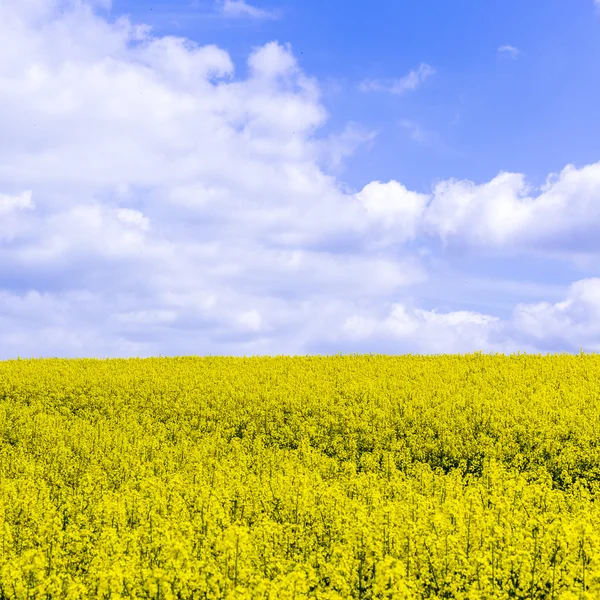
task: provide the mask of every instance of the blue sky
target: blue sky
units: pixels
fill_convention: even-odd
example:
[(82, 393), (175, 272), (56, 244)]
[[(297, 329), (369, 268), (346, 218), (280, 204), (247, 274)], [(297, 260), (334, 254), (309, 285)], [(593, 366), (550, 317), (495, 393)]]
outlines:
[(8, 51), (0, 61), (0, 281), (0, 359), (22, 356), (98, 356), (316, 354), (343, 352), (423, 353), (504, 352), (591, 352), (600, 350), (600, 74), (600, 2), (537, 1), (325, 3), (308, 1), (176, 0), (6, 0), (0, 7), (0, 34)]
[[(600, 52), (598, 12), (591, 1), (574, 2), (567, 6), (563, 0), (530, 1), (474, 0), (406, 2), (385, 0), (368, 5), (360, 1), (338, 2), (262, 2), (259, 8), (281, 14), (279, 19), (215, 19), (213, 0), (160, 2), (113, 0), (111, 15), (126, 13), (152, 25), (158, 34), (183, 35), (202, 44), (211, 43), (227, 49), (243, 77), (246, 57), (253, 48), (272, 40), (290, 44), (301, 67), (323, 85), (323, 101), (331, 117), (320, 133), (336, 131), (352, 120), (380, 133), (370, 152), (360, 150), (346, 161), (343, 179), (358, 190), (370, 180), (396, 178), (415, 191), (430, 191), (433, 180), (454, 177), (487, 182), (501, 169), (525, 173), (533, 185), (541, 185), (550, 171), (560, 171), (569, 161), (578, 165), (597, 162), (600, 119), (593, 118), (600, 101)], [(361, 93), (357, 84), (366, 79), (400, 79), (422, 63), (430, 64), (436, 71), (416, 92), (402, 95)], [(518, 53), (497, 50), (511, 45)]]

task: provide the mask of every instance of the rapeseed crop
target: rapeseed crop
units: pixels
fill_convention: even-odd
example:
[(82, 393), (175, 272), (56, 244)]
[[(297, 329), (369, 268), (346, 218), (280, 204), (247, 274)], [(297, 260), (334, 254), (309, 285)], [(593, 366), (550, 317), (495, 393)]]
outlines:
[(48, 359), (0, 361), (0, 598), (304, 599), (521, 598), (600, 599), (600, 511), (597, 499), (600, 477), (600, 361), (597, 355), (476, 355), (401, 356), (361, 355), (325, 357), (183, 358), (83, 360)]

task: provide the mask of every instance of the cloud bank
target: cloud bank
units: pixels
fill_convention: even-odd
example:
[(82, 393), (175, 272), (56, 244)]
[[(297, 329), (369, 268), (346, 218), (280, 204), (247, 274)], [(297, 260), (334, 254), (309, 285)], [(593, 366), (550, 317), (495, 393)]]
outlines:
[[(438, 277), (426, 252), (415, 251), (415, 244), (513, 254), (535, 252), (552, 256), (599, 252), (600, 163), (579, 167), (568, 165), (536, 191), (526, 184), (523, 174), (502, 172), (485, 184), (451, 179), (436, 183), (430, 194), (413, 192), (397, 181), (371, 182), (358, 191), (350, 190), (330, 172), (360, 145), (372, 143), (376, 134), (355, 123), (328, 137), (318, 136), (328, 117), (317, 82), (301, 69), (290, 46), (270, 41), (248, 55), (248, 77), (240, 78), (226, 49), (171, 36), (154, 36), (150, 28), (123, 17), (111, 22), (83, 1), (5, 0), (0, 7), (0, 34), (5, 51), (1, 54), (0, 137), (0, 359), (22, 356), (147, 356), (163, 354), (298, 354), (341, 351), (382, 352), (542, 351), (556, 347), (596, 349), (600, 343), (600, 280), (590, 277), (574, 282), (560, 302), (517, 303), (509, 320), (478, 312), (425, 310), (411, 302), (415, 288)], [(430, 74), (424, 66), (396, 89), (414, 90)]]

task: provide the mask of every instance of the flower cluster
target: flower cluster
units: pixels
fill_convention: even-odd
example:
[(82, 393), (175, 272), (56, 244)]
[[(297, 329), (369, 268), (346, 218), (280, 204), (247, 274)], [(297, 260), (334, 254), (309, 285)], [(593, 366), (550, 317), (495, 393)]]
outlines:
[(600, 357), (593, 355), (475, 355), (402, 356), (360, 355), (325, 357), (188, 357), (145, 359), (0, 361), (0, 598), (295, 599), (529, 598), (587, 599), (600, 598), (600, 507), (596, 501), (600, 487)]

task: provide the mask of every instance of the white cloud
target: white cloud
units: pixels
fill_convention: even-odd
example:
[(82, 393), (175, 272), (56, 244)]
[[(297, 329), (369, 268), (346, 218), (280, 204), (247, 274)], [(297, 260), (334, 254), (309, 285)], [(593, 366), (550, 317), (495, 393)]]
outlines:
[(222, 14), (228, 17), (237, 18), (270, 19), (275, 19), (279, 18), (279, 13), (274, 11), (269, 11), (255, 7), (242, 0), (217, 0), (217, 2), (220, 6)]
[(497, 48), (498, 52), (502, 54), (503, 53), (508, 55), (513, 58), (516, 58), (520, 51), (519, 49), (511, 45), (504, 45)]
[[(91, 353), (128, 347), (142, 353), (159, 353), (158, 339), (169, 327), (171, 344), (185, 344), (189, 328), (206, 332), (204, 342), (209, 349), (241, 347), (257, 340), (236, 337), (241, 306), (255, 305), (247, 332), (272, 331), (273, 340), (299, 315), (319, 321), (310, 311), (321, 311), (338, 296), (377, 297), (424, 278), (417, 260), (338, 252), (335, 245), (356, 245), (362, 233), (360, 204), (339, 191), (337, 182), (318, 168), (325, 149), (313, 134), (326, 118), (316, 83), (300, 70), (290, 48), (273, 42), (256, 49), (249, 57), (250, 77), (236, 80), (229, 54), (214, 46), (200, 47), (180, 37), (152, 37), (150, 30), (121, 19), (111, 25), (81, 4), (59, 14), (11, 1), (0, 6), (0, 34), (21, 50), (0, 64), (5, 93), (0, 101), (0, 126), (5, 134), (0, 142), (0, 185), (3, 209), (10, 210), (10, 220), (2, 220), (0, 287), (5, 287), (5, 301), (48, 316), (42, 335), (63, 340), (65, 353), (86, 347)], [(14, 354), (24, 347), (37, 352), (56, 347), (48, 342), (29, 346), (19, 318), (3, 321), (0, 346)], [(347, 129), (339, 146), (331, 151), (338, 162), (367, 135), (358, 126)], [(52, 316), (57, 306), (70, 307), (57, 322)], [(67, 337), (54, 335), (60, 326), (76, 332)], [(18, 304), (32, 292), (39, 293), (34, 303)], [(369, 287), (357, 291), (356, 275)], [(140, 340), (124, 346), (124, 338)], [(89, 317), (85, 306), (96, 307)], [(18, 289), (10, 289), (17, 277)]]
[(356, 196), (366, 209), (367, 217), (391, 230), (395, 240), (400, 243), (415, 238), (419, 224), (426, 207), (427, 198), (426, 194), (421, 194), (407, 190), (403, 185), (395, 181), (391, 181), (385, 184), (378, 181), (367, 184)]
[(416, 194), (395, 181), (370, 183), (356, 196), (364, 202), (367, 191), (378, 189), (378, 200), (372, 199), (366, 211), (374, 220), (389, 226), (394, 212), (408, 211), (410, 217), (403, 216), (398, 220), (403, 223), (397, 231), (401, 239), (406, 239), (406, 227), (414, 234), (438, 235), (445, 246), (453, 242), (481, 248), (526, 249), (536, 248), (540, 250), (569, 252), (590, 249), (600, 250), (600, 238), (596, 235), (600, 222), (600, 161), (577, 169), (574, 165), (568, 165), (558, 174), (550, 174), (536, 197), (530, 195), (535, 189), (527, 184), (522, 174), (501, 172), (490, 181), (478, 185), (471, 181), (451, 179), (437, 182), (431, 194)]
[(600, 278), (592, 278), (578, 281), (571, 285), (567, 299), (555, 304), (544, 302), (533, 304), (518, 304), (514, 311), (514, 321), (515, 331), (520, 335), (536, 341), (544, 341), (548, 339), (557, 340), (568, 346), (574, 348), (581, 343), (597, 352), (600, 351)]
[(523, 174), (501, 172), (488, 183), (477, 185), (469, 181), (448, 180), (437, 184), (423, 220), (424, 231), (440, 236), (445, 243), (452, 237), (475, 246), (511, 246), (544, 248), (551, 246), (557, 249), (567, 250), (580, 243), (584, 249), (589, 242), (597, 249), (598, 245), (596, 232), (600, 223), (600, 162), (577, 169), (574, 165), (567, 165), (559, 175), (551, 174), (535, 198), (528, 195), (534, 189), (526, 184)]
[(381, 343), (396, 341), (412, 347), (419, 351), (438, 353), (456, 353), (480, 350), (491, 351), (495, 346), (489, 343), (489, 337), (493, 330), (498, 327), (499, 318), (467, 311), (459, 311), (442, 314), (435, 310), (431, 311), (407, 307), (397, 302), (392, 308), (388, 316), (383, 319), (354, 315), (346, 320), (344, 330), (351, 340), (366, 338)]
[(124, 208), (122, 209), (117, 209), (116, 212), (117, 218), (122, 222), (139, 228), (145, 231), (148, 231), (150, 227), (148, 218), (144, 216), (141, 212), (133, 209)]
[(248, 61), (252, 74), (256, 77), (271, 79), (279, 76), (284, 77), (291, 77), (299, 72), (296, 60), (292, 54), (290, 45), (282, 46), (275, 42), (270, 42), (256, 50), (250, 57)]
[(553, 347), (560, 346), (565, 351), (578, 352), (582, 347), (588, 352), (600, 352), (600, 278), (591, 278), (578, 281), (571, 286), (566, 300), (553, 304), (546, 302), (528, 304), (520, 303), (514, 308), (511, 318), (504, 321), (497, 317), (469, 311), (459, 311), (440, 313), (435, 309), (430, 311), (404, 305), (399, 303), (393, 305), (388, 315), (382, 318), (370, 315), (354, 314), (346, 319), (343, 330), (347, 340), (362, 340), (365, 348), (397, 344), (399, 348), (411, 348), (417, 352), (450, 353), (462, 353), (480, 350), (486, 352), (514, 353), (520, 350), (532, 353)]
[(23, 219), (19, 218), (19, 212), (25, 210), (32, 211), (35, 207), (32, 197), (32, 190), (25, 190), (20, 194), (12, 195), (0, 194), (0, 242), (10, 242), (23, 233), (26, 227), (23, 222)]
[(22, 193), (17, 195), (12, 195), (0, 194), (0, 216), (3, 216), (13, 211), (24, 209), (31, 209), (35, 206), (32, 200), (32, 190), (26, 190)]
[[(574, 288), (566, 304), (518, 306), (510, 326), (485, 313), (423, 311), (405, 299), (410, 289), (433, 279), (423, 264), (428, 252), (411, 253), (410, 245), (431, 237), (480, 249), (564, 252), (594, 248), (599, 222), (600, 163), (577, 169), (570, 164), (558, 175), (551, 176), (536, 198), (520, 174), (501, 173), (488, 183), (450, 180), (438, 183), (430, 195), (413, 192), (397, 181), (372, 182), (354, 194), (323, 168), (338, 165), (360, 144), (369, 144), (376, 134), (355, 123), (323, 139), (316, 134), (328, 118), (317, 82), (302, 71), (288, 45), (271, 42), (255, 49), (248, 58), (249, 76), (238, 78), (229, 53), (216, 46), (199, 46), (183, 38), (154, 36), (149, 28), (122, 18), (110, 23), (81, 1), (62, 6), (39, 0), (5, 0), (0, 6), (0, 76), (3, 92), (0, 99), (0, 356), (84, 356), (185, 354), (301, 353), (353, 339), (368, 346), (377, 339), (393, 348), (398, 339), (428, 351), (479, 345), (544, 345), (544, 329), (567, 345), (582, 340), (595, 345), (600, 335), (592, 325), (596, 294), (590, 283)], [(397, 88), (412, 89), (425, 77), (422, 71)], [(379, 308), (394, 306), (384, 316)]]
[(336, 170), (342, 165), (343, 159), (353, 154), (359, 147), (364, 146), (368, 149), (370, 149), (379, 132), (375, 130), (370, 130), (353, 121), (347, 124), (342, 132), (330, 134), (325, 140), (319, 141), (317, 145), (321, 150), (321, 155), (324, 163), (329, 167)]
[(436, 72), (434, 68), (425, 63), (421, 63), (417, 70), (412, 70), (405, 76), (397, 80), (391, 80), (369, 79), (364, 81), (359, 85), (359, 89), (364, 92), (387, 92), (398, 95), (401, 95), (408, 91), (414, 91), (419, 87), (432, 75)]
[(239, 321), (241, 325), (251, 331), (260, 331), (261, 327), (262, 321), (260, 313), (256, 310), (250, 310), (242, 313), (239, 318)]

